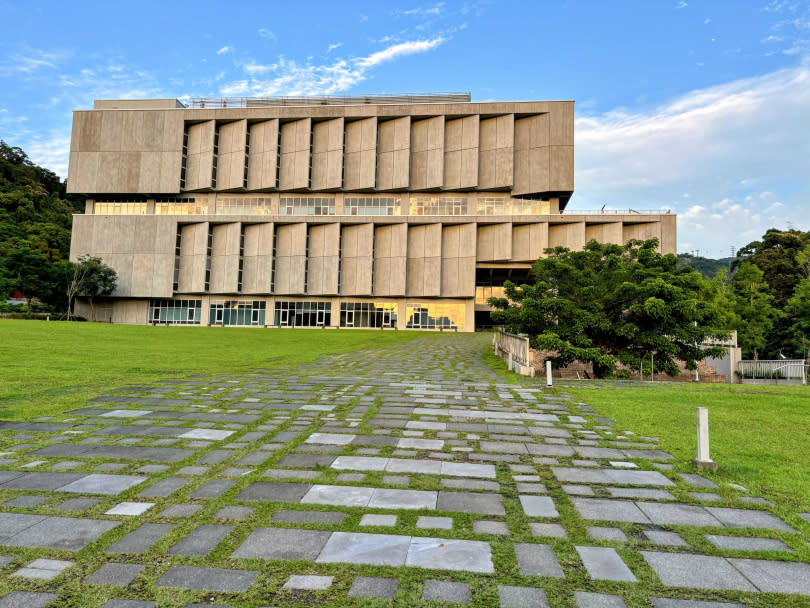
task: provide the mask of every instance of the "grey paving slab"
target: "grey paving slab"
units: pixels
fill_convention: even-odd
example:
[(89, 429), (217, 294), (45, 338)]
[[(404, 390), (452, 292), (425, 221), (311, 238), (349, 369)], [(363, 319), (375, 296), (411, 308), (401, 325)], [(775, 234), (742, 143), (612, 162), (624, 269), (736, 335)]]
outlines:
[(0, 608), (45, 608), (48, 606), (56, 606), (55, 601), (60, 596), (52, 593), (20, 591), (13, 591), (0, 598)]
[(179, 504), (171, 505), (160, 513), (160, 517), (189, 517), (195, 514), (202, 509), (202, 505), (190, 503), (186, 504)]
[(657, 500), (675, 500), (675, 497), (669, 492), (665, 490), (645, 488), (630, 488), (608, 487), (606, 489), (611, 496), (618, 498), (635, 498)]
[(444, 479), (444, 478), (439, 481), (443, 487), (455, 489), (470, 490), (477, 490), (493, 492), (497, 492), (500, 488), (500, 484), (492, 481), (485, 481), (470, 479)]
[(576, 509), (584, 519), (590, 520), (620, 521), (624, 522), (648, 524), (650, 521), (644, 513), (637, 507), (635, 503), (627, 501), (606, 499), (597, 499), (578, 497), (573, 497), (572, 501)]
[(155, 587), (173, 587), (204, 590), (219, 592), (243, 592), (247, 590), (259, 574), (257, 571), (211, 568), (203, 568), (187, 566), (173, 566), (155, 583)]
[(565, 529), (561, 524), (553, 523), (541, 523), (529, 522), (529, 527), (533, 536), (557, 538), (567, 538), (567, 533)]
[(501, 496), (494, 494), (462, 492), (438, 491), (437, 509), (441, 511), (455, 511), (478, 514), (491, 515), (505, 515), (505, 510), (503, 505)]
[(143, 600), (134, 600), (112, 599), (105, 602), (100, 608), (154, 608), (157, 606), (155, 602)]
[(92, 498), (72, 498), (62, 502), (54, 507), (54, 509), (62, 511), (71, 510), (85, 510), (97, 505), (100, 499)]
[(234, 480), (226, 479), (215, 479), (207, 482), (190, 494), (190, 498), (218, 498), (228, 490), (236, 483)]
[(0, 486), (4, 489), (45, 490), (56, 490), (70, 483), (86, 477), (84, 474), (70, 473), (60, 473), (32, 472), (17, 474), (19, 472), (9, 472), (15, 474), (7, 480), (1, 483)]
[(319, 563), (346, 563), (393, 566), (402, 566), (405, 562), (411, 541), (409, 536), (344, 532), (334, 532), (315, 561)]
[(173, 524), (166, 524), (146, 523), (134, 530), (106, 549), (107, 552), (127, 553), (140, 554), (145, 552), (172, 530), (176, 526)]
[(761, 591), (768, 592), (801, 594), (806, 596), (810, 595), (810, 564), (805, 563), (747, 559), (737, 559), (731, 558), (727, 560)]
[(179, 477), (169, 477), (161, 480), (149, 487), (139, 492), (138, 496), (149, 497), (156, 497), (165, 498), (187, 485), (191, 480)]
[(338, 525), (342, 524), (345, 518), (345, 513), (339, 512), (311, 511), (289, 510), (281, 510), (275, 512), (272, 516), (272, 521), (276, 521), (288, 523), (309, 523)]
[(430, 601), (449, 602), (465, 604), (469, 604), (471, 597), (471, 589), (470, 585), (466, 583), (429, 579), (424, 582), (422, 599)]
[(218, 510), (214, 515), (215, 518), (238, 520), (246, 519), (250, 517), (254, 511), (253, 507), (235, 506), (225, 506)]
[(131, 516), (137, 516), (143, 514), (152, 507), (156, 503), (127, 502), (123, 502), (116, 505), (104, 513), (106, 515)]
[(743, 604), (722, 602), (701, 601), (660, 598), (650, 598), (653, 608), (747, 608)]
[(473, 522), (473, 532), (481, 534), (487, 534), (503, 536), (507, 536), (510, 534), (508, 526), (505, 522), (493, 521), (486, 521), (481, 520)]
[(49, 500), (47, 496), (32, 495), (23, 495), (7, 501), (2, 506), (15, 508), (22, 507), (35, 507)]
[(549, 608), (547, 597), (545, 591), (541, 588), (498, 585), (499, 606), (502, 608)]
[(563, 578), (564, 575), (553, 549), (550, 545), (542, 544), (516, 543), (514, 547), (518, 563), (519, 570), (523, 576), (536, 575), (550, 577)]
[(275, 528), (258, 528), (232, 553), (231, 557), (250, 559), (254, 558), (292, 560), (315, 560), (321, 552), (333, 532), (310, 530), (302, 530)]
[(299, 502), (310, 490), (311, 486), (308, 484), (304, 484), (281, 482), (255, 482), (246, 487), (237, 497), (238, 500), (252, 501), (253, 500), (262, 500), (286, 502)]
[(694, 588), (726, 590), (756, 591), (755, 587), (736, 569), (724, 558), (712, 556), (641, 551), (642, 556), (658, 576), (662, 583), (667, 586)]
[(396, 515), (376, 514), (366, 514), (361, 517), (359, 524), (361, 526), (376, 526), (391, 527), (397, 525), (398, 518)]
[(348, 593), (348, 597), (353, 598), (368, 598), (393, 599), (399, 586), (399, 579), (395, 578), (373, 577), (368, 577), (358, 576), (354, 580)]
[[(11, 536), (7, 536), (1, 541), (5, 544), (12, 546), (35, 547), (78, 551), (97, 539), (108, 531), (118, 526), (120, 522), (103, 520), (57, 517), (47, 517), (19, 531)], [(6, 529), (3, 525), (4, 518), (0, 518), (0, 534)]]
[(679, 477), (692, 486), (708, 488), (717, 488), (718, 486), (712, 481), (701, 476), (696, 474), (684, 473), (678, 473)]
[(520, 495), (519, 499), (525, 514), (530, 517), (557, 518), (559, 514), (553, 501), (550, 497), (544, 496)]
[(318, 485), (306, 486), (301, 485), (302, 488), (305, 487), (307, 491), (300, 497), (301, 504), (316, 504), (340, 506), (355, 507), (367, 507), (376, 489), (370, 487)]
[(621, 529), (612, 527), (588, 526), (586, 530), (590, 538), (597, 540), (602, 540), (623, 542), (627, 542), (628, 539), (626, 534)]
[(427, 509), (431, 510), (436, 508), (438, 492), (434, 491), (403, 490), (378, 488), (373, 490), (371, 497), (367, 504), (369, 508), (401, 509), (410, 510), (420, 510)]
[(724, 525), (702, 507), (677, 503), (637, 502), (636, 506), (654, 523), (660, 525), (685, 525), (703, 527), (720, 527)]
[(88, 583), (109, 585), (127, 586), (145, 569), (145, 565), (117, 563), (112, 562), (104, 564), (92, 574), (84, 580)]
[(626, 605), (620, 596), (606, 594), (578, 591), (574, 591), (574, 598), (578, 608), (626, 608)]
[(636, 578), (615, 550), (611, 548), (582, 546), (575, 547), (590, 577), (595, 580), (605, 580), (631, 582), (637, 582)]
[(491, 549), (488, 543), (480, 541), (457, 540), (434, 538), (413, 537), (408, 550), (405, 565), (431, 569), (439, 569), (486, 573), (494, 573), (494, 568), (491, 555)]
[(688, 547), (689, 545), (680, 535), (674, 532), (659, 530), (644, 530), (644, 536), (650, 541), (656, 544), (664, 546), (684, 547)]
[(793, 551), (793, 549), (779, 539), (712, 535), (703, 536), (712, 544), (721, 549), (740, 551)]
[(329, 589), (332, 585), (334, 580), (334, 576), (304, 575), (291, 575), (282, 587), (286, 589), (318, 591), (323, 591)]
[(766, 511), (756, 510), (713, 507), (705, 507), (707, 511), (724, 525), (737, 528), (762, 528), (790, 532), (795, 532), (796, 530), (774, 515)]
[(448, 530), (453, 528), (453, 517), (443, 517), (421, 516), (417, 520), (416, 524), (417, 528), (426, 529), (446, 529)]
[(68, 484), (58, 488), (58, 491), (75, 493), (90, 494), (116, 495), (147, 480), (147, 477), (126, 475), (90, 474)]

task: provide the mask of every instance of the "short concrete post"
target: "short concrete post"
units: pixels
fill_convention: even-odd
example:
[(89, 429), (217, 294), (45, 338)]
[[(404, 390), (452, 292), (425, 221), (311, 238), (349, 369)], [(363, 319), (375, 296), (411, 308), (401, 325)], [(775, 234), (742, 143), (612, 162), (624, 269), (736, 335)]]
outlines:
[(710, 459), (709, 434), (708, 409), (703, 407), (697, 407), (697, 428), (698, 450), (697, 459), (693, 461), (698, 470), (706, 470), (715, 471), (718, 467), (717, 463)]
[(551, 388), (553, 386), (552, 377), (552, 370), (551, 363), (550, 361), (546, 361), (546, 369), (547, 387)]
[(510, 352), (508, 353), (507, 354), (507, 360), (508, 370), (512, 372), (513, 366), (513, 362), (512, 353)]

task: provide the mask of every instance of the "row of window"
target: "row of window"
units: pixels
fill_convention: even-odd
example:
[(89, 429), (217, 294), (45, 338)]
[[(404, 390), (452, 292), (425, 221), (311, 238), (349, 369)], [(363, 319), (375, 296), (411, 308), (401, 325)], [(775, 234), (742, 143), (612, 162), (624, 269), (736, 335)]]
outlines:
[[(205, 215), (210, 213), (221, 215), (273, 215), (272, 199), (268, 197), (224, 197), (210, 203), (205, 199), (180, 197), (156, 200), (154, 215)], [(482, 197), (476, 201), (476, 215), (546, 215), (550, 213), (549, 201), (520, 200), (503, 197)], [(383, 196), (353, 196), (344, 198), (343, 216), (401, 216), (401, 203), (399, 198)], [(277, 215), (336, 216), (335, 198), (325, 196), (296, 196), (292, 197), (280, 197)], [(468, 215), (467, 199), (459, 197), (412, 197), (409, 203), (409, 214), (415, 216), (459, 216)], [(101, 215), (147, 215), (147, 201), (124, 201), (95, 201), (94, 213)]]
[[(407, 303), (406, 307), (407, 329), (463, 329), (465, 322), (465, 308), (464, 304), (440, 303)], [(280, 327), (331, 327), (332, 315), (332, 304), (328, 302), (300, 301), (276, 301), (274, 305), (273, 325)], [(392, 328), (397, 326), (397, 304), (392, 302), (343, 302), (340, 306), (339, 326), (343, 328)], [(210, 302), (208, 324), (226, 326), (264, 326), (266, 322), (266, 302), (261, 300), (247, 301), (226, 300)], [(188, 299), (151, 299), (149, 305), (147, 322), (180, 325), (201, 325), (202, 300)]]

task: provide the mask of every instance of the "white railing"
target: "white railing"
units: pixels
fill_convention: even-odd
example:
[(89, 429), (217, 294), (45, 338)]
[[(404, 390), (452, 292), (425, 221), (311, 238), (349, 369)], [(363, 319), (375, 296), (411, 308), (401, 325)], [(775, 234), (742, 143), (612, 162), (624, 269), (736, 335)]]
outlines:
[(442, 103), (469, 103), (472, 95), (468, 92), (449, 92), (443, 93), (393, 95), (380, 94), (336, 96), (332, 95), (312, 96), (286, 96), (259, 98), (244, 97), (222, 98), (191, 98), (188, 106), (194, 109), (217, 108), (232, 108), (286, 106), (344, 105)]
[(499, 355), (503, 356), (507, 356), (511, 355), (512, 360), (524, 366), (531, 366), (531, 352), (528, 338), (514, 334), (508, 333), (499, 328), (496, 336), (495, 347)]
[(742, 379), (775, 379), (800, 380), (802, 384), (807, 384), (807, 375), (804, 360), (746, 360), (738, 362), (738, 371)]
[(673, 213), (670, 209), (648, 210), (624, 209), (614, 209), (584, 210), (566, 208), (563, 214), (566, 215), (665, 215)]

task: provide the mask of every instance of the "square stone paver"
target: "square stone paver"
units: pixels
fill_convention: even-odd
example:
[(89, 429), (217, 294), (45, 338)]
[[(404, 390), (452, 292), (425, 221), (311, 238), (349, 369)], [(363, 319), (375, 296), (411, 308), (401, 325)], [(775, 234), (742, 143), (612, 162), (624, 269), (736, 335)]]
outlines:
[(93, 498), (71, 498), (55, 506), (54, 508), (61, 511), (74, 510), (85, 510), (99, 503), (99, 499)]
[[(0, 541), (7, 545), (14, 546), (50, 548), (72, 551), (78, 551), (101, 536), (106, 532), (118, 526), (120, 522), (77, 518), (53, 517), (34, 517), (40, 522), (33, 522), (12, 536)], [(13, 514), (0, 514), (0, 530), (7, 529), (3, 527), (3, 520)]]
[(135, 516), (141, 515), (151, 508), (156, 503), (154, 503), (122, 502), (105, 512), (105, 515), (112, 515)]
[(564, 574), (553, 550), (550, 545), (538, 544), (516, 543), (514, 547), (518, 563), (519, 569), (522, 575), (527, 576), (535, 575), (559, 578), (563, 578)]
[(250, 559), (254, 558), (292, 560), (315, 560), (321, 552), (332, 533), (326, 531), (271, 528), (259, 528), (250, 534), (237, 550), (232, 553), (231, 557)]
[(459, 492), (439, 491), (438, 496), (437, 509), (441, 511), (458, 511), (468, 513), (473, 513), (487, 515), (505, 515), (505, 512), (500, 495), (481, 493)]
[(345, 513), (339, 512), (313, 511), (285, 510), (279, 510), (274, 513), (272, 517), (272, 521), (279, 521), (287, 523), (310, 523), (336, 525), (342, 524), (345, 518)]
[(110, 495), (116, 495), (147, 480), (147, 477), (124, 475), (90, 474), (57, 489), (58, 491), (65, 492)]
[(598, 547), (576, 546), (576, 550), (579, 554), (590, 577), (595, 580), (606, 580), (632, 582), (636, 582), (636, 578), (629, 569), (615, 550), (611, 548)]
[(51, 580), (59, 576), (62, 572), (75, 564), (75, 562), (62, 560), (44, 559), (40, 558), (33, 561), (26, 566), (13, 573), (13, 576), (37, 580)]
[(128, 534), (105, 550), (109, 552), (128, 553), (140, 554), (145, 552), (167, 534), (175, 527), (173, 524), (158, 524), (146, 523)]
[(499, 604), (501, 608), (549, 608), (547, 597), (545, 591), (539, 588), (498, 585)]
[(7, 501), (2, 506), (15, 508), (20, 507), (35, 507), (49, 500), (47, 496), (32, 495), (23, 495)]
[(444, 529), (448, 530), (453, 528), (453, 519), (450, 517), (442, 517), (420, 516), (417, 520), (416, 524), (417, 528), (428, 529)]
[(186, 504), (176, 504), (170, 506), (160, 513), (160, 517), (189, 517), (195, 514), (202, 509), (202, 505), (188, 503)]
[(178, 436), (182, 439), (191, 439), (212, 440), (217, 441), (222, 440), (232, 435), (236, 431), (230, 431), (210, 429), (192, 429)]
[(116, 563), (106, 563), (84, 580), (86, 582), (96, 584), (127, 586), (145, 569), (144, 565)]
[(768, 538), (756, 538), (731, 536), (705, 535), (704, 537), (715, 546), (721, 549), (740, 551), (793, 551), (793, 549), (780, 540)]
[(194, 529), (185, 537), (168, 550), (168, 555), (177, 555), (202, 556), (206, 555), (215, 547), (233, 530), (234, 526), (224, 525), (201, 525)]
[(393, 599), (399, 586), (399, 579), (395, 578), (371, 577), (366, 577), (358, 576), (354, 580), (348, 593), (348, 597), (353, 598), (370, 598)]
[[(286, 484), (289, 485), (298, 485), (303, 488), (307, 488), (307, 490), (299, 499), (302, 504), (316, 504), (353, 507), (367, 507), (375, 491), (375, 488), (355, 486), (341, 486), (319, 485), (306, 486), (302, 484)], [(254, 486), (259, 484), (254, 484), (245, 490), (242, 494), (243, 495)]]
[(810, 564), (805, 563), (731, 558), (727, 560), (736, 568), (761, 591), (768, 592), (801, 594), (806, 596), (810, 595)]
[(465, 583), (430, 579), (425, 581), (423, 589), (422, 599), (430, 601), (451, 602), (466, 604), (470, 603), (471, 595), (471, 590), (470, 585)]
[(642, 551), (642, 556), (656, 573), (663, 584), (667, 586), (727, 590), (756, 591), (755, 587), (745, 578), (727, 561), (721, 557), (685, 554), (652, 552)]
[(300, 575), (291, 575), (282, 587), (286, 589), (320, 591), (328, 589), (332, 586), (334, 580), (334, 576)]
[(244, 570), (193, 567), (189, 566), (173, 566), (155, 583), (155, 587), (172, 587), (204, 590), (218, 592), (246, 592), (260, 572)]
[(396, 509), (418, 510), (431, 509), (436, 509), (437, 499), (437, 491), (404, 490), (396, 489), (376, 488), (373, 492), (367, 506), (371, 508)]
[(724, 525), (731, 527), (760, 528), (778, 530), (792, 533), (797, 531), (774, 515), (766, 511), (756, 510), (713, 507), (705, 507), (706, 512), (707, 511)]
[(507, 536), (510, 534), (508, 526), (505, 522), (480, 520), (473, 522), (473, 529), (475, 533)]
[(578, 608), (626, 608), (626, 604), (619, 596), (613, 595), (579, 591), (574, 591), (574, 597)]
[(588, 526), (586, 530), (590, 538), (597, 540), (601, 540), (625, 542), (628, 540), (626, 534), (619, 528), (610, 527)]
[(533, 536), (557, 538), (567, 538), (568, 536), (566, 530), (561, 524), (555, 523), (535, 523), (533, 522), (528, 524)]
[(636, 506), (654, 523), (660, 525), (683, 525), (705, 527), (722, 527), (722, 524), (702, 507), (677, 503), (666, 503), (638, 502)]
[(671, 546), (688, 547), (689, 545), (680, 535), (674, 532), (659, 530), (647, 530), (642, 534), (650, 541), (656, 544), (666, 546)]
[(457, 570), (484, 573), (494, 573), (494, 568), (491, 556), (491, 549), (488, 543), (480, 541), (454, 540), (446, 539), (414, 537), (411, 542), (405, 565), (433, 569)]
[(717, 602), (706, 601), (684, 600), (664, 598), (658, 598), (654, 597), (650, 598), (653, 608), (747, 608), (746, 606), (737, 603)]
[(396, 526), (398, 518), (396, 515), (376, 514), (364, 514), (359, 523), (360, 526)]
[(536, 517), (555, 518), (559, 516), (553, 501), (550, 497), (544, 496), (520, 495), (519, 499), (526, 515), (530, 517)]
[(43, 608), (56, 604), (52, 604), (59, 596), (56, 594), (50, 593), (19, 591), (13, 591), (0, 598), (0, 608)]
[(334, 532), (315, 562), (322, 563), (345, 563), (396, 566), (404, 565), (410, 544), (411, 538), (407, 536), (341, 532)]
[(214, 514), (214, 518), (230, 519), (237, 520), (246, 519), (251, 516), (254, 511), (253, 507), (233, 506), (227, 506), (222, 508)]
[(584, 519), (589, 520), (617, 521), (648, 524), (650, 522), (646, 515), (633, 502), (618, 500), (585, 498), (577, 497), (573, 497), (572, 501), (576, 509)]

